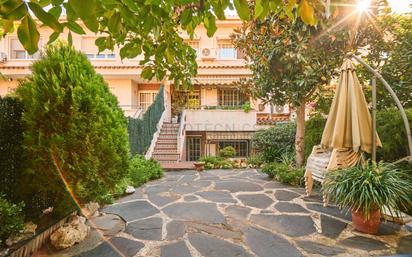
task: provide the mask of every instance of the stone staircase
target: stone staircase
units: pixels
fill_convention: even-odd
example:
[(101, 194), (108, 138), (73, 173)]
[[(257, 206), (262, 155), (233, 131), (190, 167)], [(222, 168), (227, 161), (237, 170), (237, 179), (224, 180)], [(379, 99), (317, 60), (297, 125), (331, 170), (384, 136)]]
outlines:
[(177, 163), (179, 160), (179, 154), (177, 150), (177, 143), (178, 138), (179, 124), (169, 123), (163, 123), (160, 133), (158, 138), (152, 155), (153, 159), (159, 161), (161, 165), (168, 164)]

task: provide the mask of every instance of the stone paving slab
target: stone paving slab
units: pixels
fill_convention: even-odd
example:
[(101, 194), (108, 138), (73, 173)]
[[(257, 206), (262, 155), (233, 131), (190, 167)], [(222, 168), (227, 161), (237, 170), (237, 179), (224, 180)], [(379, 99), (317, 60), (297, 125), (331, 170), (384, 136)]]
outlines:
[(225, 223), (225, 219), (222, 213), (217, 210), (216, 204), (210, 203), (203, 203), (193, 202), (185, 203), (181, 202), (179, 203), (175, 203), (164, 208), (162, 210), (166, 215), (173, 219), (182, 220), (194, 221), (214, 223)]
[(292, 237), (296, 237), (307, 236), (316, 232), (313, 220), (308, 216), (284, 215), (265, 215), (259, 214), (257, 215), (252, 215), (250, 219), (251, 222), (259, 225), (271, 230), (273, 230), (283, 235), (286, 235)]
[(161, 257), (191, 257), (190, 251), (189, 250), (184, 241), (181, 241), (167, 245), (161, 247)]
[(280, 212), (293, 213), (308, 213), (310, 212), (301, 206), (301, 205), (293, 203), (283, 202), (277, 202), (279, 203), (275, 204), (274, 208)]
[(326, 215), (320, 215), (321, 230), (323, 235), (327, 237), (335, 239), (336, 238), (340, 235), (343, 230), (347, 227), (347, 223), (341, 221)]
[(387, 249), (387, 248), (386, 244), (378, 240), (363, 236), (355, 236), (344, 239), (340, 243), (341, 245), (353, 248), (355, 248), (367, 251), (383, 250)]
[(273, 202), (273, 200), (268, 196), (264, 194), (240, 194), (236, 196), (244, 205), (261, 209), (265, 209), (270, 206)]
[(266, 230), (250, 227), (245, 230), (246, 242), (250, 247), (255, 254), (260, 257), (299, 257), (303, 254), (298, 250), (292, 244), (282, 237), (274, 234)]
[(153, 218), (149, 218), (142, 220), (137, 221), (127, 224), (125, 232), (137, 239), (148, 240), (161, 240), (162, 236), (162, 231), (163, 221), (161, 218), (155, 217), (151, 217)]
[(254, 257), (243, 248), (243, 247), (230, 242), (207, 235), (198, 233), (194, 234), (189, 234), (189, 241), (193, 246), (202, 256), (207, 257)]
[(329, 246), (324, 244), (319, 243), (305, 240), (306, 241), (297, 241), (297, 244), (301, 247), (307, 252), (313, 254), (317, 254), (323, 256), (333, 256), (344, 253), (346, 251), (342, 248), (333, 246)]
[(115, 214), (120, 216), (121, 217), (127, 222), (128, 222), (139, 219), (149, 217), (155, 214), (159, 213), (159, 210), (147, 201), (145, 200), (136, 200), (138, 201), (128, 202), (110, 206), (103, 209), (102, 212)]
[(237, 202), (232, 196), (229, 192), (225, 191), (205, 191), (196, 193), (198, 195), (207, 200), (218, 203), (237, 203)]
[(110, 228), (110, 224), (118, 224), (112, 217), (102, 218), (97, 222), (103, 231), (108, 231), (106, 241), (96, 235), (96, 230), (92, 231), (85, 241), (73, 247), (71, 251), (51, 252), (50, 256), (62, 257), (75, 256), (98, 257), (126, 256), (143, 257), (278, 257), (317, 256), (377, 256), (412, 253), (412, 234), (405, 229), (391, 223), (382, 223), (378, 236), (364, 235), (354, 230), (350, 222), (350, 215), (332, 205), (326, 208), (322, 206), (322, 196), (317, 191), (313, 196), (307, 197), (303, 188), (291, 187), (275, 181), (268, 181), (267, 176), (253, 169), (241, 170), (214, 170), (199, 172), (192, 171), (166, 172), (164, 178), (150, 182), (137, 189), (135, 193), (118, 200), (115, 204), (103, 208), (101, 212), (117, 215), (126, 222), (125, 231)]

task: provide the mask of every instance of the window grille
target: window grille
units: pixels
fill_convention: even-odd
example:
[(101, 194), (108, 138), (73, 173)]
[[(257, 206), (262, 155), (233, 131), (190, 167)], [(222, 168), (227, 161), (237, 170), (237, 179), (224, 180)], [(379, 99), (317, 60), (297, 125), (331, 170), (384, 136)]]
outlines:
[(230, 88), (226, 88), (228, 89), (218, 89), (218, 104), (219, 106), (230, 107), (239, 107), (245, 103), (246, 99), (244, 95), (240, 93), (238, 89)]
[(154, 99), (156, 98), (157, 92), (140, 92), (139, 95), (139, 105), (141, 109), (145, 112), (149, 106), (153, 103)]

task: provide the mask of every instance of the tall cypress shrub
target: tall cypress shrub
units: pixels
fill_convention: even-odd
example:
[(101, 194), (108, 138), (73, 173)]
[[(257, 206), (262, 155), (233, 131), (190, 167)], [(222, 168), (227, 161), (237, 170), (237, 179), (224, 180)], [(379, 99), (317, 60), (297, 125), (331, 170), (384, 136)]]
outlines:
[(20, 199), (17, 190), (20, 180), (22, 174), (24, 157), (22, 144), (23, 142), (23, 127), (21, 119), (23, 108), (22, 104), (16, 98), (8, 97), (0, 98), (0, 195), (3, 194), (9, 200), (16, 202)]
[(22, 82), (16, 93), (23, 103), (25, 110), (23, 118), (26, 128), (24, 135), (24, 145), (27, 151), (28, 167), (27, 172), (31, 187), (41, 199), (49, 198), (57, 205), (65, 198), (66, 192), (55, 163), (60, 167), (62, 174), (76, 198), (83, 202), (92, 200), (103, 201), (107, 199), (119, 181), (127, 175), (130, 159), (127, 129), (127, 121), (118, 105), (116, 97), (110, 93), (107, 85), (101, 76), (97, 74), (84, 54), (63, 43), (58, 43), (47, 47), (45, 51), (43, 57), (32, 65), (32, 76)]

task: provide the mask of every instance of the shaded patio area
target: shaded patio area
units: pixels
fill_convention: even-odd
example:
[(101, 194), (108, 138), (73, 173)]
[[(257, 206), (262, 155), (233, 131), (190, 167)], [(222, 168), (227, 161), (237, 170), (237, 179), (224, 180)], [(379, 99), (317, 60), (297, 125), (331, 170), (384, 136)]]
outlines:
[[(350, 224), (350, 214), (341, 213), (336, 207), (322, 207), (322, 195), (316, 194), (309, 198), (305, 197), (303, 188), (291, 187), (268, 179), (266, 175), (251, 169), (246, 170), (213, 170), (200, 173), (192, 171), (167, 172), (163, 179), (151, 182), (140, 188), (133, 194), (119, 200), (114, 204), (106, 207), (101, 211), (107, 215), (95, 218), (95, 225), (110, 239), (106, 242), (102, 241), (96, 230), (92, 230), (84, 242), (69, 249), (58, 253), (46, 248), (37, 255), (45, 253), (57, 256), (89, 256), (104, 257), (115, 256), (208, 257), (243, 257), (256, 256), (260, 257), (317, 256), (377, 256), (412, 253), (412, 235), (400, 226), (392, 223), (382, 223), (378, 236), (365, 235), (354, 231)], [(110, 214), (119, 215), (123, 221)]]

